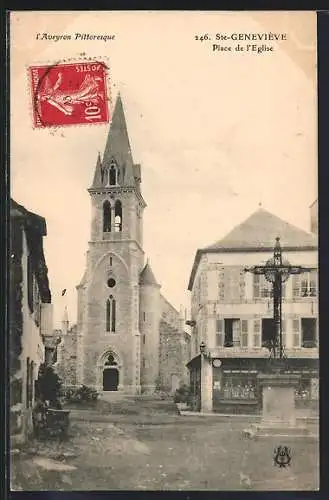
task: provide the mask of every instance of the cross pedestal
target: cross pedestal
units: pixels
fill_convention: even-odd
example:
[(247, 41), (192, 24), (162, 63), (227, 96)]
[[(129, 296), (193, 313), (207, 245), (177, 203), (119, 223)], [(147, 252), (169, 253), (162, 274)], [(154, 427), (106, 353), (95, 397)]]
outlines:
[(266, 436), (270, 435), (295, 436), (303, 436), (309, 433), (307, 429), (296, 425), (295, 402), (295, 390), (299, 380), (298, 376), (285, 373), (285, 358), (282, 334), (282, 286), (292, 274), (299, 274), (311, 270), (300, 266), (293, 266), (282, 259), (282, 251), (279, 237), (277, 237), (274, 249), (273, 257), (268, 260), (265, 265), (256, 266), (245, 268), (245, 272), (250, 272), (256, 275), (263, 275), (268, 282), (272, 283), (273, 293), (273, 319), (275, 327), (275, 331), (268, 343), (270, 351), (270, 357), (268, 366), (269, 370), (258, 375), (259, 386), (262, 392), (262, 401), (263, 405), (262, 420), (259, 425), (255, 425), (249, 430), (245, 431), (246, 435)]
[(306, 427), (298, 426), (296, 422), (295, 391), (299, 381), (299, 375), (289, 374), (277, 372), (271, 373), (262, 373), (257, 376), (262, 394), (262, 419), (260, 424), (253, 425), (250, 433), (257, 437), (276, 435), (280, 436), (304, 436), (308, 434), (308, 430)]

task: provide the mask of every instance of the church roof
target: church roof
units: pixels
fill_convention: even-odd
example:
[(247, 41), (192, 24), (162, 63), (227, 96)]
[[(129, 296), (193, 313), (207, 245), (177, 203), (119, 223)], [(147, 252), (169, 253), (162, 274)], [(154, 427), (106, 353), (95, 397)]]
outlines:
[(121, 97), (119, 93), (117, 98), (113, 114), (109, 132), (102, 161), (105, 162), (114, 158), (119, 165), (128, 164), (132, 165), (133, 163), (129, 139), (127, 130), (126, 121)]
[(147, 285), (160, 286), (157, 281), (151, 268), (149, 262), (147, 262), (140, 274), (139, 279), (139, 284), (142, 285)]
[(92, 188), (101, 187), (103, 183), (103, 176), (104, 168), (109, 165), (114, 161), (120, 170), (120, 179), (119, 184), (126, 186), (134, 186), (139, 187), (140, 177), (140, 165), (134, 165), (131, 150), (124, 111), (120, 93), (116, 100), (109, 131), (102, 160), (100, 155), (98, 155), (93, 182)]
[(260, 208), (244, 221), (235, 227), (223, 238), (211, 245), (197, 250), (188, 286), (189, 291), (192, 289), (194, 280), (202, 253), (225, 252), (251, 252), (268, 251), (273, 250), (276, 237), (280, 237), (281, 245), (284, 251), (292, 251), (313, 250), (317, 250), (317, 237), (313, 234), (297, 227), (285, 221), (273, 214), (261, 208)]
[(94, 176), (93, 182), (92, 186), (101, 186), (102, 184), (102, 165), (100, 153), (98, 153), (97, 159)]
[(312, 247), (316, 248), (316, 238), (313, 234), (299, 228), (285, 221), (265, 210), (260, 208), (244, 221), (235, 227), (225, 237), (206, 248), (207, 249), (252, 249), (273, 248), (276, 239), (279, 235), (282, 247), (291, 247), (295, 248), (306, 247)]

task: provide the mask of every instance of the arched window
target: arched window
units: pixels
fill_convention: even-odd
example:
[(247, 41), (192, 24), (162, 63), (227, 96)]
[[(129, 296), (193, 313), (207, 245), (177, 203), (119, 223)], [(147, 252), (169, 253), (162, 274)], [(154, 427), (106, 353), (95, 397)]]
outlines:
[(116, 366), (118, 364), (115, 359), (114, 355), (111, 352), (107, 357), (104, 363), (104, 366)]
[(117, 183), (117, 170), (116, 166), (112, 164), (110, 167), (109, 172), (109, 185), (116, 185)]
[(112, 295), (111, 294), (108, 300), (107, 299), (106, 308), (106, 331), (111, 333), (115, 333), (116, 329), (116, 302)]
[(103, 232), (110, 232), (111, 230), (111, 206), (109, 201), (105, 201), (103, 207)]
[(122, 205), (120, 201), (118, 199), (115, 203), (115, 232), (121, 232), (122, 230)]

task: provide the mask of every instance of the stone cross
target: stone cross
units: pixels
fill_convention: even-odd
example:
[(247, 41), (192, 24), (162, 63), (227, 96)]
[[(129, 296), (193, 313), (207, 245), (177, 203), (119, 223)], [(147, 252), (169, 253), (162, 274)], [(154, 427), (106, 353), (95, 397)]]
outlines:
[(256, 275), (264, 275), (266, 280), (272, 284), (273, 288), (273, 317), (275, 328), (275, 336), (270, 343), (270, 354), (273, 358), (277, 358), (281, 359), (285, 358), (284, 350), (282, 342), (282, 284), (288, 280), (290, 275), (295, 274), (299, 274), (310, 271), (311, 269), (300, 266), (292, 266), (287, 260), (283, 261), (282, 256), (282, 251), (279, 237), (277, 237), (274, 249), (274, 256), (268, 260), (265, 265), (260, 265), (244, 268), (245, 272), (250, 272)]

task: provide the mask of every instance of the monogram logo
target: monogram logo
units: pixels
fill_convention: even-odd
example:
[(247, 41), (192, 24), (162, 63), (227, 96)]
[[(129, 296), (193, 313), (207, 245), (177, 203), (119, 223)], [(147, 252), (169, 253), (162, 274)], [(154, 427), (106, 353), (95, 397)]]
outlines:
[(274, 464), (279, 467), (282, 468), (286, 468), (284, 467), (290, 466), (292, 457), (291, 456), (291, 450), (289, 447), (285, 446), (278, 446), (274, 451)]

